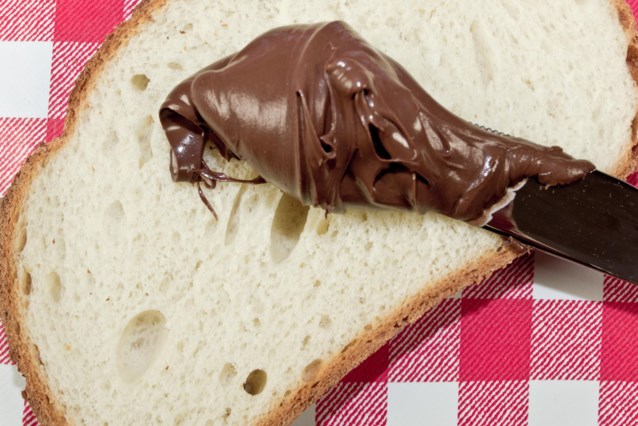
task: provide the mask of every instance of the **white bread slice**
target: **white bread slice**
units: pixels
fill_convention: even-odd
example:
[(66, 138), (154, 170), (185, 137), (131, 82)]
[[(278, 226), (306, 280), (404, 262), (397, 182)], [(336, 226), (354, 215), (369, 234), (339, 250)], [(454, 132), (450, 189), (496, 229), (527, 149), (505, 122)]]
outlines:
[[(286, 424), (344, 374), (435, 303), (508, 263), (521, 252), (485, 231), (440, 216), (359, 210), (325, 217), (321, 210), (303, 208), (271, 186), (224, 184), (206, 194), (221, 217), (217, 223), (201, 203), (192, 185), (172, 183), (168, 169), (169, 149), (157, 119), (158, 106), (175, 83), (218, 58), (236, 50), (267, 29), (284, 24), (344, 19), (373, 44), (402, 63), (437, 99), (464, 118), (541, 143), (562, 145), (569, 154), (594, 161), (600, 169), (623, 177), (636, 166), (636, 32), (625, 2), (556, 0), (408, 1), (398, 3), (378, 0), (248, 1), (147, 1), (105, 44), (83, 73), (72, 96), (64, 137), (39, 150), (29, 161), (2, 204), (0, 232), (0, 304), (15, 359), (27, 379), (26, 395), (43, 424)], [(251, 175), (245, 164), (210, 160), (234, 175)]]

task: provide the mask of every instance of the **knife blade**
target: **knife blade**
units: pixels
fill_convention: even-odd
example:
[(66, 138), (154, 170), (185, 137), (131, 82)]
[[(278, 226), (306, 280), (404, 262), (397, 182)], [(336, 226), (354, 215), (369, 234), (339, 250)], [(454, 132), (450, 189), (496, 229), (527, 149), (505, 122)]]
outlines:
[(506, 236), (510, 236), (523, 243), (544, 251), (595, 269), (628, 281), (638, 284), (638, 189), (627, 183), (599, 171), (594, 171), (581, 180), (573, 184), (546, 188), (535, 179), (530, 179), (519, 189), (511, 202), (495, 213), (485, 228)]

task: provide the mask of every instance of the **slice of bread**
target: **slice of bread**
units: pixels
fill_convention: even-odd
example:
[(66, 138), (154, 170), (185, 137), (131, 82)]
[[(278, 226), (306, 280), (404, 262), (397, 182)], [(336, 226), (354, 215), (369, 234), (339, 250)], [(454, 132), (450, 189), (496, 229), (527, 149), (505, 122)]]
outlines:
[[(343, 19), (369, 41), (401, 63), (441, 102), (463, 118), (544, 144), (559, 144), (573, 156), (589, 159), (603, 170), (623, 177), (636, 167), (637, 53), (636, 33), (630, 12), (625, 2), (556, 0), (408, 1), (399, 3), (376, 0), (248, 1), (161, 0), (146, 2), (109, 38), (81, 75), (72, 97), (64, 136), (36, 151), (1, 204), (0, 247), (0, 305), (15, 360), (27, 379), (26, 395), (43, 424), (280, 424), (290, 422), (308, 404), (401, 329), (439, 301), (512, 261), (521, 251), (486, 231), (434, 214), (421, 215), (359, 209), (335, 216), (302, 206), (270, 185), (223, 184), (205, 193), (221, 217), (216, 222), (191, 185), (172, 183), (169, 171), (169, 148), (157, 119), (158, 107), (174, 85), (208, 63), (236, 50), (261, 33), (277, 25)], [(253, 174), (240, 162), (225, 163), (212, 153), (209, 163), (238, 177)]]

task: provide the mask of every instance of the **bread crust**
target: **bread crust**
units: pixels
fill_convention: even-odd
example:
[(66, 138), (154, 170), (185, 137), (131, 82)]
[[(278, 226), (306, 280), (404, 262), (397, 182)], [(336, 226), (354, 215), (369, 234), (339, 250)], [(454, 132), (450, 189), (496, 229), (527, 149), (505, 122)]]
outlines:
[(48, 158), (63, 147), (75, 129), (79, 112), (87, 101), (87, 95), (96, 82), (105, 63), (116, 54), (119, 48), (142, 29), (144, 23), (152, 19), (152, 13), (162, 7), (168, 0), (142, 0), (129, 20), (118, 26), (113, 33), (106, 37), (105, 41), (80, 74), (71, 93), (63, 135), (47, 144), (41, 143), (21, 168), (5, 197), (0, 200), (0, 215), (3, 219), (0, 223), (0, 315), (4, 324), (9, 344), (11, 357), (26, 380), (26, 386), (22, 396), (27, 400), (41, 425), (65, 425), (70, 423), (65, 416), (64, 408), (51, 392), (37, 349), (27, 332), (21, 329), (20, 324), (25, 315), (25, 307), (20, 304), (20, 285), (15, 263), (16, 256), (14, 243), (23, 206), (35, 175), (45, 165)]
[[(10, 353), (27, 382), (24, 394), (42, 426), (68, 424), (63, 407), (51, 392), (37, 349), (27, 332), (21, 329), (20, 324), (25, 315), (25, 307), (21, 305), (20, 286), (16, 264), (15, 240), (20, 227), (19, 223), (22, 209), (34, 177), (46, 163), (47, 159), (64, 145), (74, 131), (79, 112), (87, 101), (87, 95), (99, 77), (102, 68), (129, 39), (143, 29), (143, 24), (152, 18), (153, 12), (164, 6), (168, 0), (142, 0), (129, 20), (120, 25), (104, 42), (79, 76), (71, 94), (63, 135), (47, 145), (41, 144), (21, 169), (5, 197), (0, 202), (0, 215), (4, 220), (0, 222), (0, 316), (4, 323), (10, 346)], [(260, 425), (274, 425), (289, 424), (304, 410), (333, 386), (349, 371), (358, 365), (407, 325), (412, 323), (443, 299), (456, 293), (469, 285), (477, 283), (511, 262), (527, 251), (505, 241), (498, 249), (423, 290), (369, 330), (364, 330), (337, 355), (327, 362), (314, 381), (304, 385), (278, 401), (274, 401), (269, 412), (256, 422)], [(631, 10), (625, 0), (610, 0), (618, 12), (619, 20), (626, 34), (628, 42), (627, 65), (633, 79), (638, 86), (638, 34)], [(614, 170), (615, 176), (626, 177), (638, 168), (638, 110), (632, 123), (631, 139), (626, 153)]]
[[(636, 22), (629, 6), (626, 0), (611, 0), (618, 13), (618, 18), (625, 33), (627, 38), (628, 46), (626, 60), (627, 66), (635, 85), (638, 86), (638, 32)], [(631, 125), (631, 136), (627, 148), (625, 156), (620, 160), (613, 173), (616, 177), (626, 178), (630, 175), (638, 170), (638, 112), (637, 110)]]

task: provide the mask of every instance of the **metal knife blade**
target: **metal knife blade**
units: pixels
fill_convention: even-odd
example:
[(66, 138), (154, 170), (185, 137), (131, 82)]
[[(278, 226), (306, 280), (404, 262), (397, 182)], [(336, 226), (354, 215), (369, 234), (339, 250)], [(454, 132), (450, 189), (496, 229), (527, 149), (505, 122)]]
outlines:
[(529, 179), (522, 188), (517, 191), (514, 199), (506, 206), (496, 212), (485, 228), (513, 238), (536, 248), (596, 269), (625, 280), (638, 284), (638, 189), (629, 184), (599, 171), (594, 171), (581, 180), (573, 184), (546, 188), (534, 179)]

